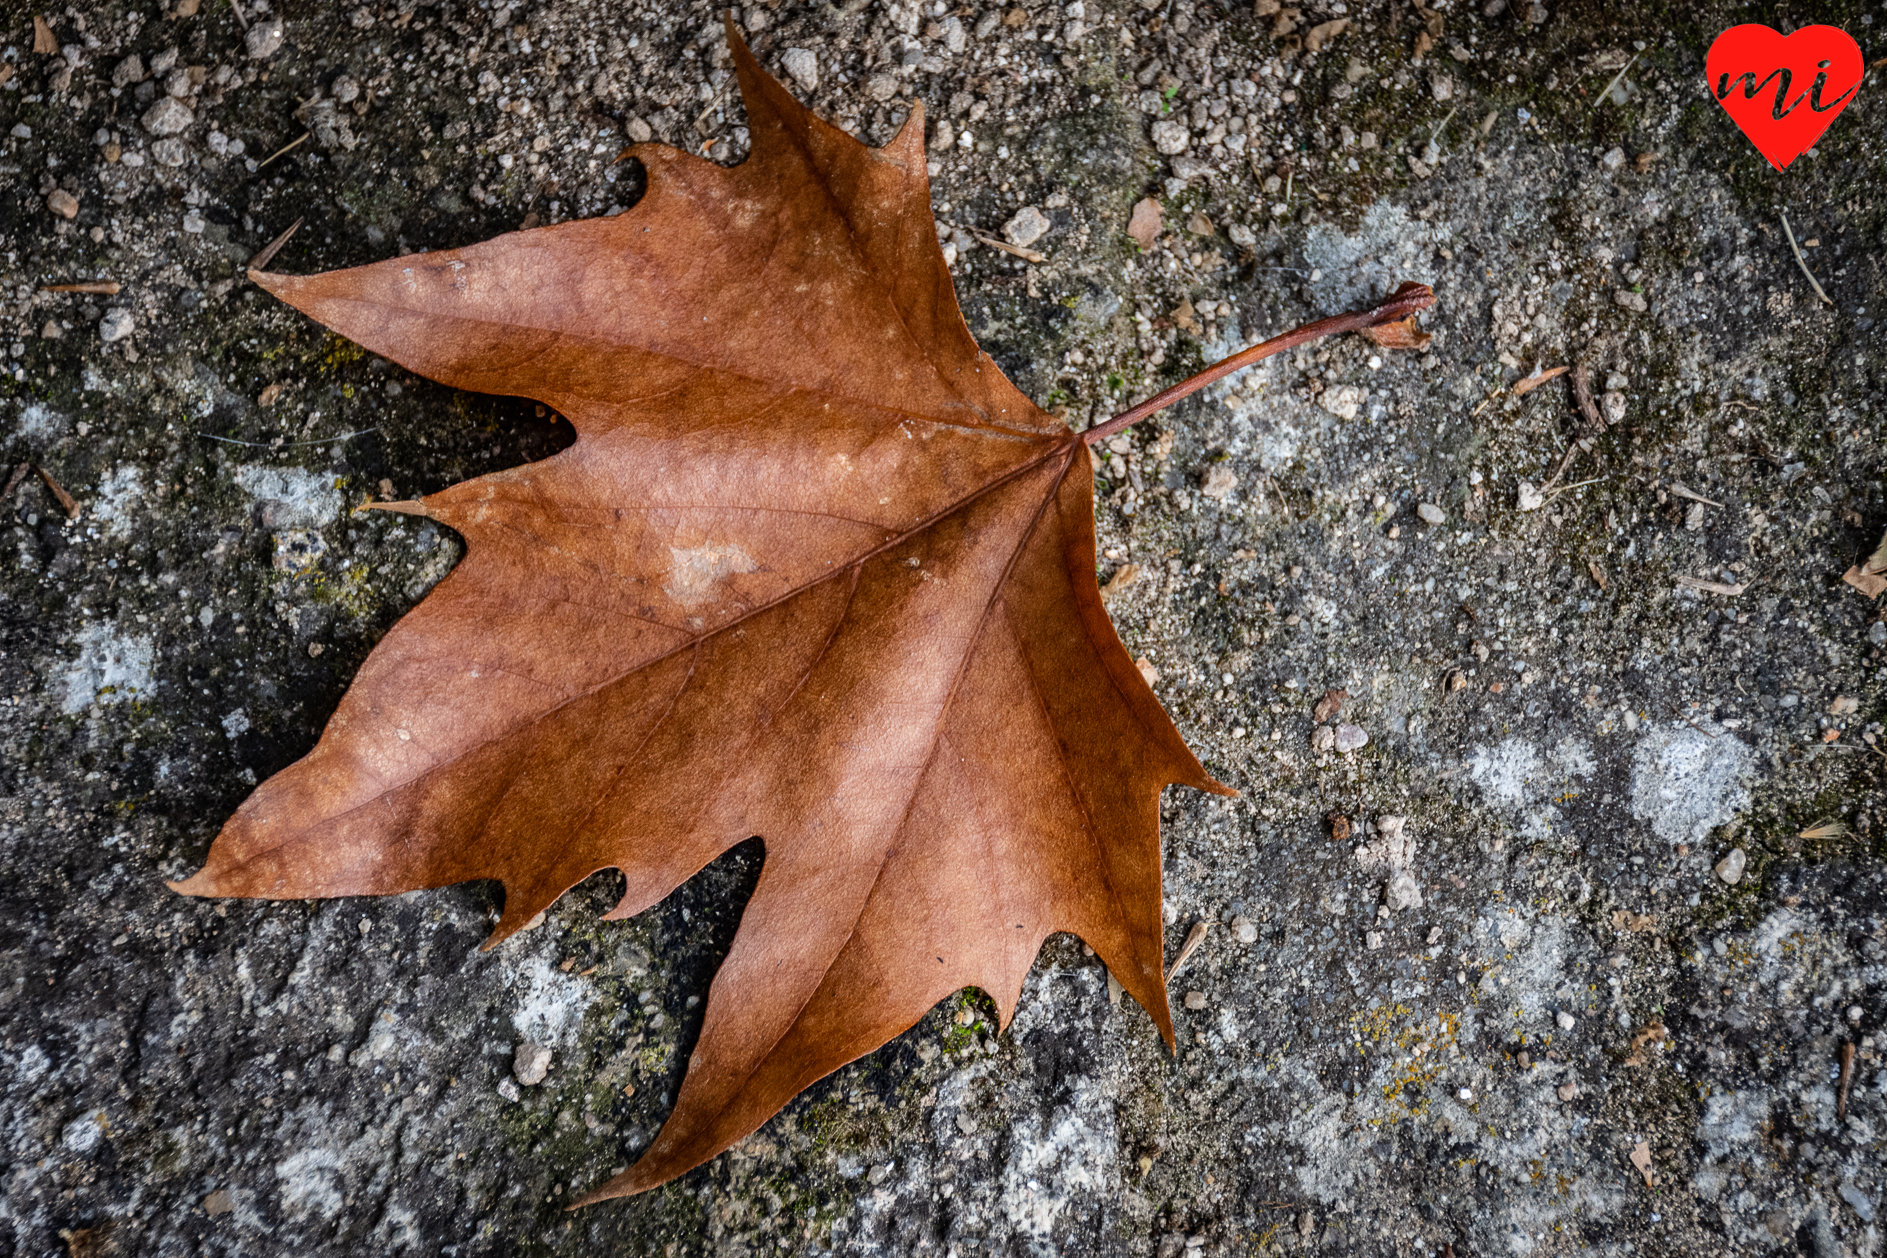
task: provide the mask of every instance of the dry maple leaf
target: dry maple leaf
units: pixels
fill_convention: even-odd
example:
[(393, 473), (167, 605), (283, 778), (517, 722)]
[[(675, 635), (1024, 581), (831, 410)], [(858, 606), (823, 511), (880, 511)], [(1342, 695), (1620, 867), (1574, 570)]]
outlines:
[[(1040, 943), (1061, 930), (1083, 938), (1172, 1041), (1162, 964), (1159, 792), (1171, 782), (1227, 794), (1192, 756), (1113, 630), (1098, 593), (1088, 440), (1113, 433), (1203, 383), (1202, 376), (1080, 436), (1024, 398), (976, 345), (961, 318), (930, 215), (921, 108), (887, 147), (874, 151), (812, 116), (763, 71), (729, 29), (752, 137), (752, 157), (732, 170), (660, 145), (638, 145), (648, 191), (631, 211), (309, 278), (251, 273), (269, 291), (367, 348), (449, 386), (534, 398), (572, 420), (579, 440), (557, 456), (384, 508), (428, 516), (465, 536), (466, 558), (374, 648), (311, 754), (261, 785), (224, 827), (186, 894), (294, 898), (393, 893), (484, 878), (502, 881), (505, 906), (489, 947), (599, 869), (621, 870), (627, 890), (608, 918), (635, 915), (748, 837), (765, 840), (764, 870), (712, 990), (674, 1112), (641, 1160), (582, 1200), (644, 1191), (701, 1163), (751, 1132), (809, 1083), (895, 1037), (951, 992), (980, 986), (1009, 1021)], [(1407, 314), (1432, 298), (1411, 285), (1377, 311), (1321, 321), (1221, 363), (1217, 375), (1305, 339)]]

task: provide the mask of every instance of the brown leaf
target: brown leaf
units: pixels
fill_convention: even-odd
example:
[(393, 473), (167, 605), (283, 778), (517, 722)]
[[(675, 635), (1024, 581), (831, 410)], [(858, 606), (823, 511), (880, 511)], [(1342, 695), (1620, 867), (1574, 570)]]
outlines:
[(1338, 689), (1327, 689), (1323, 696), (1313, 707), (1312, 718), (1314, 722), (1324, 723), (1333, 719), (1341, 712), (1343, 704), (1350, 696), (1346, 690)]
[(1209, 218), (1201, 211), (1194, 210), (1188, 221), (1188, 231), (1195, 235), (1203, 237), (1209, 237), (1215, 235), (1215, 229)]
[(1646, 1049), (1661, 1047), (1666, 1036), (1666, 1030), (1661, 1021), (1654, 1020), (1640, 1028), (1630, 1040), (1629, 1053), (1622, 1064), (1629, 1066), (1644, 1066), (1648, 1061)]
[(1412, 315), (1403, 319), (1392, 321), (1362, 329), (1361, 333), (1366, 339), (1383, 348), (1420, 350), (1428, 347), (1432, 340), (1432, 335), (1422, 331), (1416, 317)]
[(44, 15), (35, 14), (33, 20), (34, 37), (32, 51), (39, 55), (56, 54), (61, 50), (58, 39)]
[(1144, 250), (1150, 250), (1160, 233), (1162, 225), (1162, 204), (1154, 197), (1147, 197), (1133, 206), (1126, 233)]
[(1127, 563), (1117, 570), (1100, 592), (1104, 598), (1112, 598), (1138, 583), (1143, 574), (1141, 566), (1134, 563)]
[(1880, 573), (1887, 572), (1887, 533), (1884, 533), (1876, 549), (1860, 566), (1868, 573)]
[(1656, 919), (1650, 915), (1634, 914), (1626, 910), (1620, 909), (1613, 912), (1610, 920), (1615, 929), (1639, 933), (1650, 933), (1656, 931)]
[(638, 1193), (684, 1172), (746, 1136), (811, 1081), (880, 1046), (966, 985), (989, 992), (1007, 1024), (1041, 941), (1060, 930), (1083, 938), (1173, 1042), (1162, 968), (1159, 796), (1169, 782), (1226, 794), (1189, 752), (1107, 618), (1096, 583), (1092, 464), (1084, 440), (1022, 396), (974, 342), (959, 312), (930, 211), (921, 107), (887, 147), (872, 151), (803, 109), (729, 31), (752, 136), (752, 156), (731, 170), (661, 145), (637, 145), (648, 192), (629, 212), (308, 278), (252, 273), (259, 285), (370, 350), (448, 386), (536, 399), (571, 420), (579, 440), (556, 456), (383, 508), (436, 519), (465, 537), (466, 558), (373, 649), (313, 752), (260, 786), (224, 827), (185, 894), (281, 899), (376, 894), (496, 878), (506, 894), (495, 945), (598, 869), (620, 869), (627, 889), (609, 919), (633, 916), (750, 835), (766, 841), (765, 869), (718, 975), (673, 1113), (641, 1160), (582, 1200)]
[(1629, 1153), (1629, 1161), (1642, 1175), (1647, 1188), (1655, 1188), (1658, 1180), (1652, 1171), (1652, 1159), (1648, 1143), (1640, 1139)]
[(1326, 21), (1310, 28), (1306, 33), (1304, 39), (1304, 50), (1315, 54), (1327, 42), (1345, 32), (1350, 24), (1350, 19), (1346, 17)]
[(1870, 598), (1877, 598), (1883, 591), (1887, 591), (1887, 576), (1866, 571), (1862, 565), (1853, 565), (1843, 576), (1842, 580)]

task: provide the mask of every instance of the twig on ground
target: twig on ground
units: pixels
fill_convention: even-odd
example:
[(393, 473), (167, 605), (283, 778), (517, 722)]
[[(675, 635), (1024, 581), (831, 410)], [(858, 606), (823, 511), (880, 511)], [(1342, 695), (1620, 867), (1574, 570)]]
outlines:
[(1684, 498), (1711, 506), (1721, 508), (1724, 504), (1707, 498), (1690, 489), (1681, 483), (1673, 481), (1669, 487), (1672, 493)]
[(1853, 1074), (1855, 1050), (1852, 1041), (1843, 1043), (1840, 1055), (1840, 1071), (1838, 1087), (1837, 1120), (1845, 1124), (1849, 1093)]
[(1691, 589), (1733, 597), (1740, 595), (1748, 589), (1751, 582), (1742, 582), (1732, 585), (1680, 574), (1674, 578), (1677, 584)]
[(0, 491), (0, 502), (10, 499), (14, 491), (31, 470), (32, 466), (29, 462), (22, 462), (15, 466), (6, 484), (4, 491)]
[(47, 285), (42, 285), (40, 291), (44, 293), (76, 293), (83, 294), (116, 295), (121, 291), (121, 285), (115, 281), (85, 281), (81, 282)]
[(208, 433), (198, 433), (202, 437), (219, 442), (252, 448), (277, 449), (324, 445), (380, 431), (378, 426), (363, 430), (358, 430), (324, 438), (281, 443), (249, 441), (224, 437)]
[(34, 469), (56, 499), (69, 520), (79, 519), (80, 508), (73, 496), (59, 483), (45, 467), (34, 464)]
[(1781, 213), (1780, 217), (1789, 243), (1800, 268), (1816, 294), (1825, 305), (1834, 306), (1832, 302), (1808, 268), (1805, 258), (1793, 235), (1785, 213)]
[[(1692, 720), (1673, 704), (1671, 709), (1675, 715), (1693, 728), (1711, 738), (1716, 739), (1717, 735), (1706, 729)], [(1634, 1050), (1639, 1046), (1638, 1041), (1634, 1039), (1633, 1046)]]
[(1533, 374), (1516, 381), (1509, 391), (1511, 395), (1517, 397), (1525, 395), (1541, 385), (1570, 371), (1571, 367), (1566, 364), (1544, 371), (1537, 369)]
[(1045, 255), (1030, 249), (1013, 245), (995, 238), (976, 233), (971, 233), (974, 239), (988, 246), (1033, 263), (1039, 263), (1046, 260)]
[(312, 132), (305, 132), (302, 136), (279, 149), (259, 164), (257, 168), (258, 172), (310, 138)]
[(1623, 78), (1626, 73), (1635, 62), (1639, 54), (1635, 52), (1632, 56), (1599, 94), (1593, 106), (1594, 112), (1608, 97), (1611, 92)]
[(1209, 929), (1208, 922), (1201, 920), (1194, 924), (1177, 957), (1165, 976), (1165, 982), (1170, 983), (1181, 971), (1184, 966), (1203, 941)]
[(1590, 372), (1588, 366), (1582, 363), (1575, 366), (1572, 373), (1571, 384), (1575, 402), (1581, 416), (1588, 427), (1595, 431), (1601, 431), (1607, 426), (1595, 403), (1590, 390)]

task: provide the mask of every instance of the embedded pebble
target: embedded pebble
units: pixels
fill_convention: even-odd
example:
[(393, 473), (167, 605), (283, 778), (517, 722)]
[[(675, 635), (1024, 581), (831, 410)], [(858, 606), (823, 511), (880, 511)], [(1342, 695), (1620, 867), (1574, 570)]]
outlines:
[(1527, 481), (1520, 481), (1517, 486), (1517, 509), (1522, 512), (1530, 512), (1538, 509), (1544, 505), (1545, 495), (1539, 488)]
[(1408, 869), (1398, 869), (1389, 879), (1385, 888), (1385, 904), (1392, 912), (1421, 907), (1423, 902), (1418, 882)]
[(1562, 1010), (1556, 1014), (1556, 1023), (1560, 1030), (1570, 1032), (1576, 1027), (1576, 1020), (1569, 1012)]
[(1185, 124), (1171, 119), (1164, 119), (1153, 124), (1151, 131), (1151, 137), (1156, 148), (1163, 155), (1172, 156), (1184, 153), (1190, 144), (1190, 132)]
[(1417, 505), (1417, 515), (1425, 522), (1431, 525), (1440, 525), (1446, 518), (1445, 512), (1436, 504), (1424, 502)]
[(1334, 728), (1333, 741), (1336, 750), (1340, 752), (1350, 752), (1360, 749), (1369, 742), (1368, 734), (1359, 726), (1347, 723), (1340, 723)]
[(547, 1047), (526, 1039), (518, 1045), (514, 1054), (513, 1069), (518, 1082), (528, 1087), (542, 1082), (547, 1075), (551, 1064), (552, 1051)]
[(1613, 390), (1602, 395), (1601, 403), (1608, 424), (1615, 425), (1619, 423), (1626, 417), (1626, 397), (1621, 391)]
[(172, 96), (166, 95), (153, 104), (140, 118), (140, 123), (148, 133), (158, 136), (173, 135), (188, 128), (194, 121), (194, 114), (183, 102)]
[(521, 1099), (521, 1093), (517, 1083), (512, 1079), (507, 1077), (500, 1080), (496, 1088), (500, 1096), (509, 1101), (516, 1102)]
[(1197, 991), (1190, 991), (1185, 994), (1183, 1002), (1187, 1010), (1197, 1011), (1205, 1009), (1207, 1004), (1207, 999), (1204, 993)]
[(1258, 935), (1257, 927), (1246, 917), (1241, 914), (1232, 918), (1230, 925), (1234, 937), (1239, 943), (1250, 944), (1256, 942)]
[(45, 197), (49, 211), (68, 220), (75, 218), (79, 208), (79, 201), (73, 194), (61, 188), (55, 188)]
[(1732, 849), (1715, 867), (1715, 875), (1727, 885), (1735, 886), (1740, 880), (1746, 867), (1747, 857), (1744, 849), (1738, 847)]
[(1033, 244), (1049, 231), (1052, 223), (1039, 209), (1031, 205), (1022, 207), (1003, 227), (1004, 234), (1010, 243), (1020, 246), (1028, 246)]
[(1577, 1096), (1579, 1091), (1577, 1083), (1570, 1080), (1556, 1088), (1556, 1093), (1562, 1102), (1569, 1102)]
[(1319, 752), (1327, 752), (1335, 746), (1336, 740), (1336, 731), (1328, 725), (1323, 725), (1315, 728), (1312, 732), (1310, 742), (1312, 749)]
[(280, 49), (285, 39), (286, 31), (284, 22), (278, 15), (268, 15), (251, 24), (245, 36), (244, 43), (248, 56), (253, 59), (264, 59), (272, 55)]
[(106, 311), (100, 321), (99, 328), (101, 339), (108, 343), (123, 340), (132, 334), (136, 326), (135, 320), (129, 311), (119, 308), (114, 308)]

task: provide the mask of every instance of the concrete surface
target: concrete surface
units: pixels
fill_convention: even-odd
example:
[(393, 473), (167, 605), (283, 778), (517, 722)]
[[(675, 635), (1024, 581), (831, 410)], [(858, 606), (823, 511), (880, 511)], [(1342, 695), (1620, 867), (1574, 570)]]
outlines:
[[(1877, 1254), (1886, 1109), (1880, 608), (1840, 579), (1884, 528), (1882, 99), (1876, 82), (1784, 176), (1769, 170), (1702, 90), (1702, 50), (1742, 9), (1511, 3), (1246, 5), (1088, 0), (1015, 10), (863, 1), (741, 8), (756, 49), (824, 114), (881, 143), (917, 96), (931, 105), (935, 203), (971, 327), (1028, 392), (1085, 425), (1249, 340), (1422, 279), (1439, 292), (1424, 352), (1346, 340), (1298, 350), (1138, 428), (1105, 458), (1100, 513), (1110, 607), (1192, 744), (1242, 799), (1167, 795), (1170, 948), (1201, 920), (1212, 929), (1173, 987), (1183, 1044), (1176, 1059), (1075, 940), (1050, 942), (1009, 1033), (967, 992), (882, 1051), (812, 1088), (742, 1147), (657, 1193), (568, 1215), (559, 1203), (634, 1157), (666, 1114), (711, 975), (759, 868), (750, 844), (635, 922), (598, 923), (610, 878), (593, 879), (501, 952), (479, 954), (496, 893), (477, 885), (375, 901), (206, 904), (169, 894), (252, 784), (305, 752), (372, 643), (453, 564), (460, 543), (428, 525), (345, 512), (370, 494), (414, 495), (559, 449), (569, 432), (526, 402), (451, 394), (333, 338), (240, 280), (243, 263), (300, 217), (277, 268), (311, 272), (631, 205), (636, 174), (611, 156), (646, 135), (737, 159), (746, 144), (713, 10), (586, 0), (100, 5), (47, 9), (52, 54), (17, 5), (0, 20), (0, 424), (8, 464), (42, 467), (75, 501), (75, 519), (31, 470), (9, 492), (0, 622), (0, 1031), (0, 1254), (1263, 1254)], [(1851, 2), (1786, 15), (1844, 26), (1872, 57), (1887, 9)], [(1563, 377), (1516, 397), (1528, 373), (1585, 364), (1600, 422), (1582, 421)], [(1134, 203), (1159, 198), (1166, 232), (1144, 253), (1124, 233)], [(975, 242), (1008, 230), (1045, 259), (1031, 264)], [(1783, 211), (1831, 305), (1817, 299), (1784, 238)], [(41, 285), (109, 280), (117, 293), (47, 293)]]

